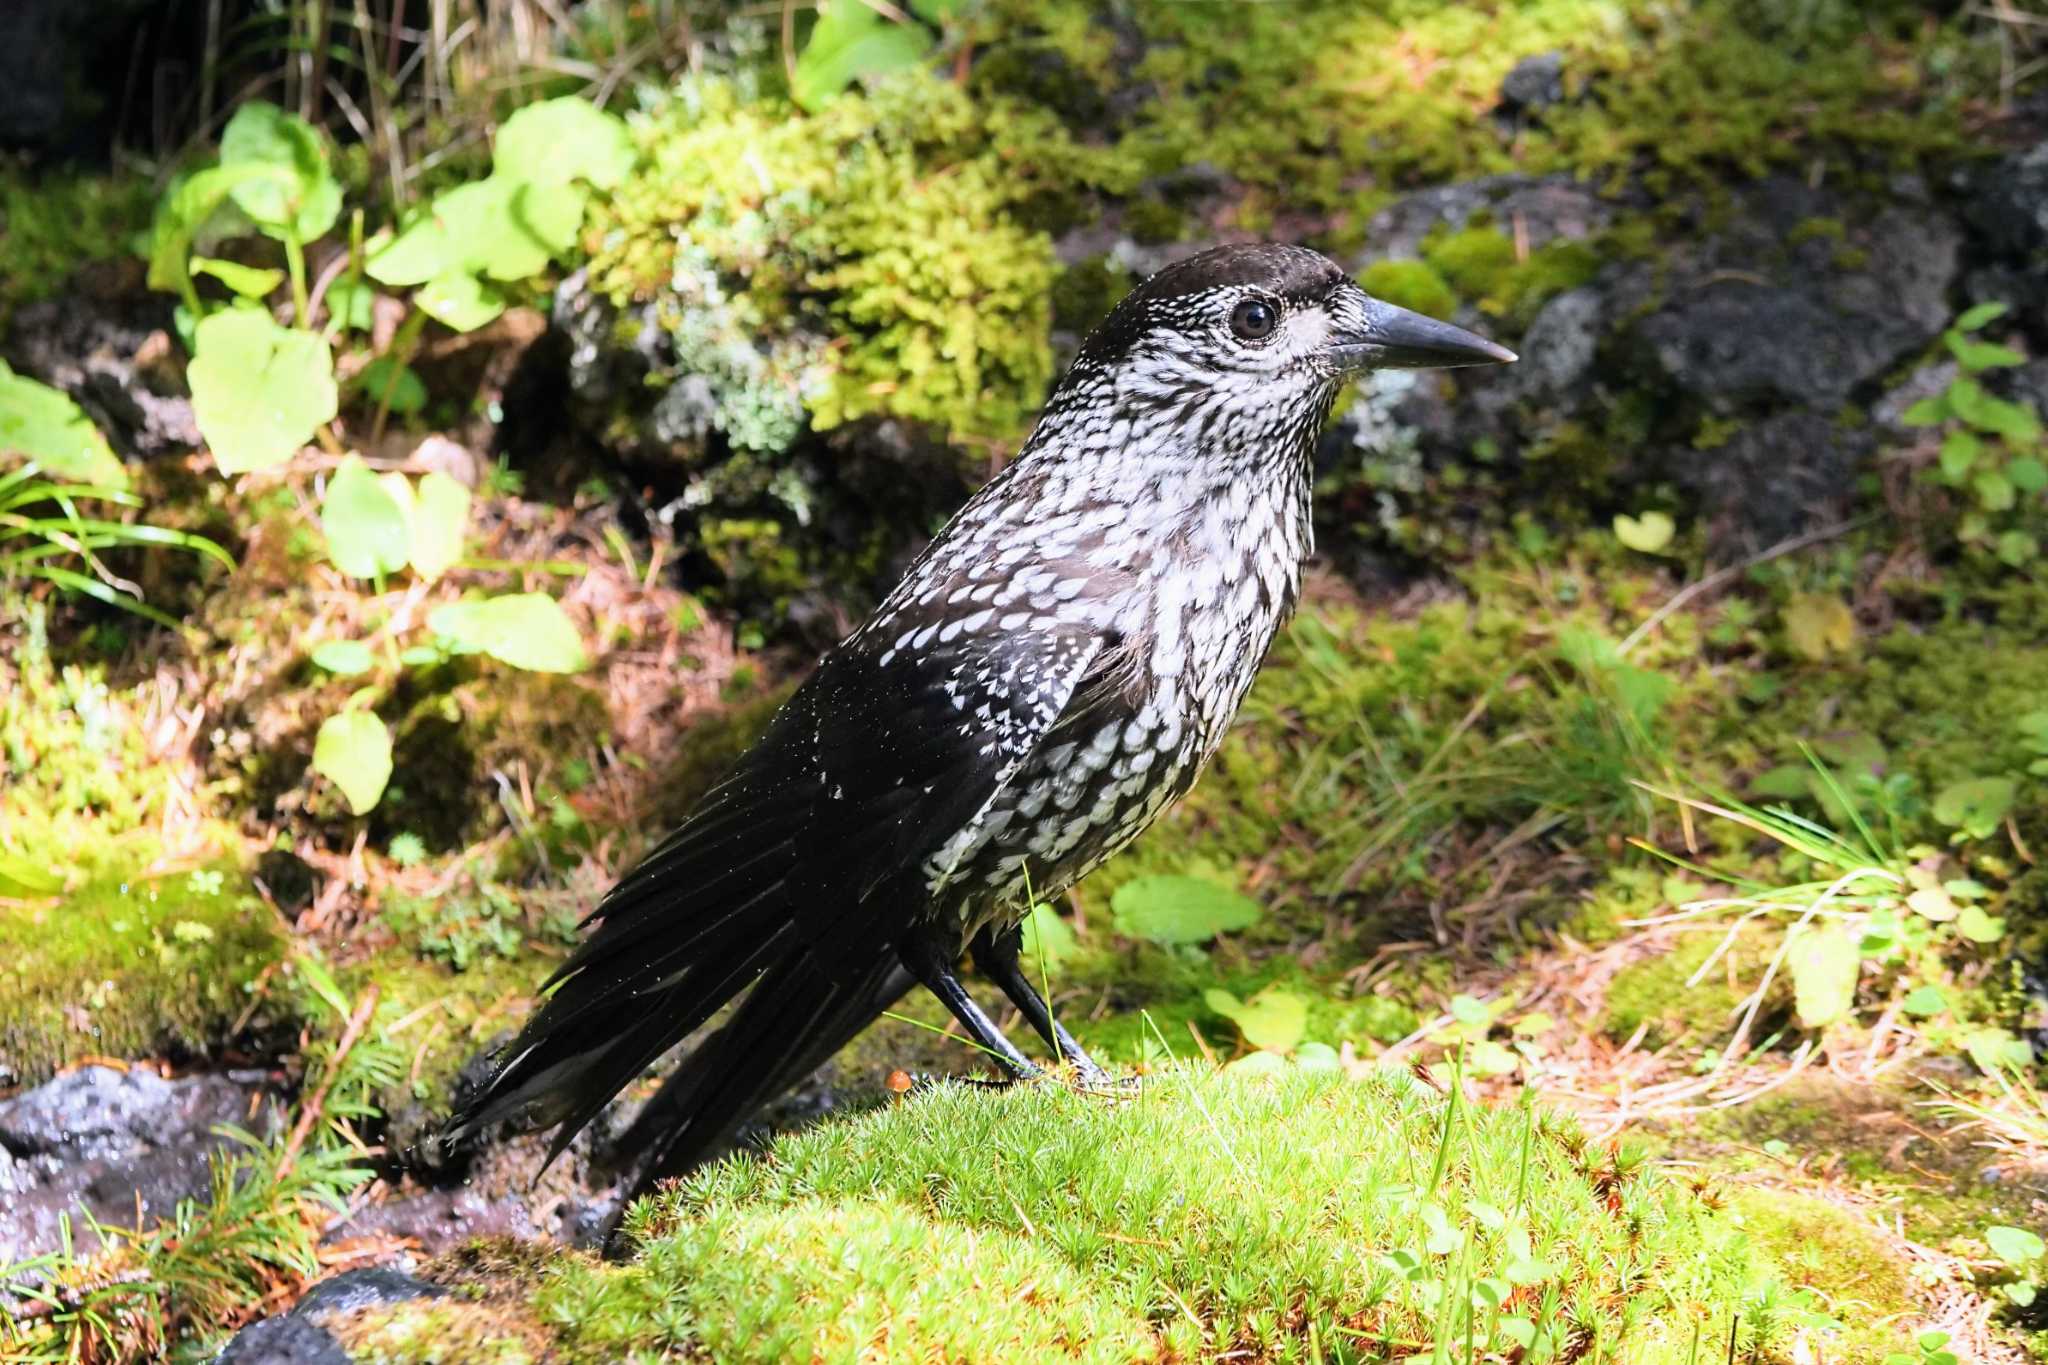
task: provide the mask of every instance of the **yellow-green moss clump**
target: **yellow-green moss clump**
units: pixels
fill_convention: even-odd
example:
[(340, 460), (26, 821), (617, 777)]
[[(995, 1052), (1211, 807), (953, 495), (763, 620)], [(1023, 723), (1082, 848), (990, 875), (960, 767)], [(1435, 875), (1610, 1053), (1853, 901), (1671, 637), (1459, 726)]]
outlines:
[[(629, 1212), (633, 1259), (615, 1266), (569, 1254), (508, 1265), (495, 1282), (475, 1260), (442, 1271), (504, 1322), (515, 1292), (552, 1337), (555, 1358), (587, 1362), (666, 1354), (721, 1362), (938, 1358), (954, 1362), (1196, 1360), (1240, 1350), (1250, 1359), (1351, 1360), (1428, 1354), (1435, 1343), (1510, 1357), (1680, 1362), (1735, 1323), (1742, 1350), (1775, 1360), (1797, 1330), (1794, 1296), (1768, 1245), (1633, 1154), (1588, 1144), (1570, 1122), (1519, 1108), (1451, 1110), (1437, 1093), (1394, 1070), (1354, 1082), (1326, 1074), (1265, 1081), (1176, 1068), (1151, 1076), (1132, 1097), (1078, 1094), (1051, 1083), (996, 1092), (950, 1085), (916, 1094), (883, 1110), (778, 1140), (762, 1157), (728, 1160)], [(380, 1360), (433, 1360), (431, 1342), (385, 1330)], [(1871, 1309), (1873, 1320), (1904, 1311), (1903, 1292)], [(1827, 1330), (1805, 1325), (1810, 1340), (1833, 1344)]]
[(0, 1083), (37, 1083), (64, 1066), (93, 1055), (128, 1058), (207, 1054), (219, 1046), (252, 1005), (255, 980), (282, 957), (287, 945), (275, 915), (251, 891), (244, 876), (226, 864), (168, 873), (142, 871), (139, 858), (135, 872), (104, 871), (66, 895), (0, 900)]
[(639, 173), (616, 193), (593, 232), (592, 285), (618, 301), (658, 297), (682, 370), (710, 381), (716, 423), (741, 450), (772, 452), (787, 446), (806, 421), (822, 429), (871, 414), (917, 419), (965, 435), (1012, 436), (1035, 409), (1051, 376), (1048, 295), (1057, 272), (1048, 237), (1026, 221), (1052, 212), (1078, 185), (1130, 183), (1120, 158), (1076, 143), (1051, 114), (1000, 98), (976, 98), (929, 74), (914, 71), (806, 115), (774, 98), (746, 99), (731, 82), (691, 82), (635, 129), (647, 160)]

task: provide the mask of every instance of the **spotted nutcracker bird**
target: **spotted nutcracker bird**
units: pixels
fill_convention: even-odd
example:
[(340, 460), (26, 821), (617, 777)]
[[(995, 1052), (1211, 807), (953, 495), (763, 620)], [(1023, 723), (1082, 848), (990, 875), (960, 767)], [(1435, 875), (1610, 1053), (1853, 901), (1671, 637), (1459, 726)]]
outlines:
[(1471, 333), (1373, 299), (1321, 254), (1283, 245), (1212, 249), (1161, 270), (1122, 301), (1083, 345), (1018, 457), (965, 504), (866, 623), (828, 654), (720, 786), (595, 908), (593, 933), (549, 981), (555, 989), (449, 1126), (456, 1139), (508, 1118), (527, 1130), (559, 1125), (554, 1154), (641, 1071), (737, 999), (729, 1018), (690, 1052), (636, 1124), (642, 1184), (699, 1162), (755, 1110), (828, 1059), (915, 984), (937, 994), (972, 1039), (1017, 1079), (1037, 1071), (963, 989), (956, 970), (966, 954), (1083, 1080), (1105, 1079), (1019, 970), (1020, 926), (1028, 895), (1053, 896), (1124, 847), (1188, 789), (1222, 740), (1296, 594), (1311, 541), (1311, 448), (1342, 384), (1362, 370), (1508, 363), (1514, 354)]

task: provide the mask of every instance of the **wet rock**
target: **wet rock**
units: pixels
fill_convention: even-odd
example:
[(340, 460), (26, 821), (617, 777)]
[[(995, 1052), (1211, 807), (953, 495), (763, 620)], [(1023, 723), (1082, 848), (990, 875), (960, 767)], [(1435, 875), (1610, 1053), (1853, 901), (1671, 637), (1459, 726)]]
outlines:
[(0, 1264), (36, 1255), (61, 1246), (63, 1216), (72, 1216), (74, 1240), (89, 1247), (94, 1239), (77, 1215), (82, 1208), (108, 1224), (126, 1226), (167, 1216), (179, 1200), (204, 1194), (210, 1183), (210, 1159), (230, 1143), (212, 1131), (217, 1125), (233, 1125), (262, 1135), (276, 1129), (280, 1115), (263, 1073), (243, 1071), (166, 1080), (147, 1070), (89, 1066), (59, 1077), (0, 1106), (0, 1192), (8, 1215), (0, 1220)]
[(215, 1365), (351, 1365), (353, 1358), (325, 1328), (334, 1317), (373, 1307), (445, 1295), (449, 1291), (390, 1268), (373, 1267), (349, 1271), (312, 1286), (288, 1313), (247, 1326), (228, 1342), (215, 1360)]
[(0, 354), (15, 370), (70, 393), (121, 454), (145, 458), (181, 453), (199, 445), (200, 437), (169, 335), (173, 302), (168, 296), (129, 292), (105, 298), (89, 292), (77, 292), (24, 307), (16, 314)]
[(498, 1197), (468, 1186), (449, 1188), (403, 1188), (389, 1198), (368, 1207), (334, 1230), (328, 1240), (373, 1236), (413, 1239), (422, 1253), (433, 1255), (480, 1237), (501, 1237), (527, 1242), (541, 1236), (523, 1199)]

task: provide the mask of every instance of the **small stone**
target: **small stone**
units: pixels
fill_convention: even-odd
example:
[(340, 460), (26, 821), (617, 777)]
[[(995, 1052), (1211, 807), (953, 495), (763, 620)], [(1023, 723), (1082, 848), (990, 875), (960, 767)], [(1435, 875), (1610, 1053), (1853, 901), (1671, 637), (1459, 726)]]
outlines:
[(1534, 114), (1562, 102), (1564, 98), (1564, 60), (1562, 52), (1552, 51), (1524, 58), (1513, 67), (1503, 80), (1500, 89), (1500, 101), (1504, 110), (1511, 113)]

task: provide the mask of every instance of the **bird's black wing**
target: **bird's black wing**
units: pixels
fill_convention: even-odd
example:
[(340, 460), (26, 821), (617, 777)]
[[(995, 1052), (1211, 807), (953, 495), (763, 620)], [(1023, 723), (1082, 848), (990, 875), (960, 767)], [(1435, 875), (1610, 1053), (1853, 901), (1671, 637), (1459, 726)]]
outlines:
[(835, 650), (779, 712), (756, 744), (681, 826), (612, 889), (590, 917), (595, 929), (551, 980), (554, 992), (508, 1048), (496, 1076), (453, 1120), (457, 1135), (511, 1117), (532, 1128), (562, 1123), (556, 1151), (635, 1075), (757, 981), (772, 982), (784, 1001), (748, 1001), (745, 1027), (720, 1047), (717, 1035), (694, 1053), (675, 1082), (701, 1098), (675, 1153), (695, 1153), (766, 1097), (760, 1085), (781, 1073), (786, 1056), (811, 1055), (829, 1041), (813, 1034), (858, 1030), (863, 1001), (879, 998), (896, 940), (925, 910), (920, 869), (927, 858), (981, 809), (1052, 731), (1105, 646), (1100, 635), (1070, 627), (976, 634), (936, 627), (912, 648), (922, 625), (889, 637), (866, 630)]

